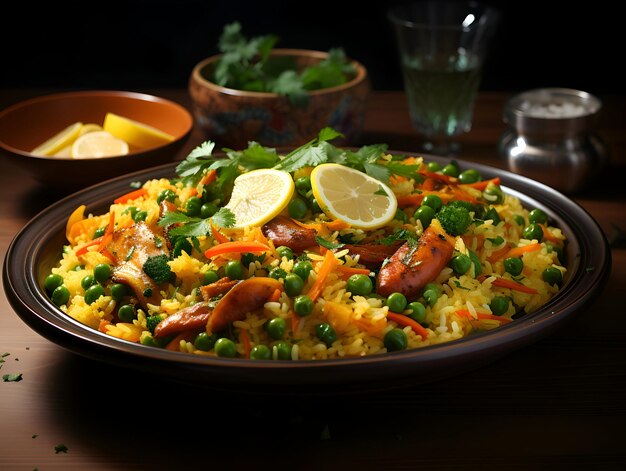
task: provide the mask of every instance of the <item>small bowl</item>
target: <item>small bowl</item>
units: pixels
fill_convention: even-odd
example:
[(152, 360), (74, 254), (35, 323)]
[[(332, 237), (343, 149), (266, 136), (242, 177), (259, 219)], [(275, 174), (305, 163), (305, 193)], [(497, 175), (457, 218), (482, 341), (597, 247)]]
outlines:
[[(189, 111), (177, 103), (155, 96), (136, 92), (99, 90), (67, 92), (41, 96), (18, 103), (7, 108), (0, 113), (0, 147), (2, 155), (29, 172), (34, 179), (48, 186), (74, 190), (124, 174), (173, 161), (191, 133), (193, 126), (193, 118)], [(127, 155), (88, 159), (73, 159), (69, 157), (52, 157), (38, 156), (31, 153), (34, 148), (71, 124), (77, 122), (102, 124), (108, 111), (154, 127), (174, 136), (175, 140), (157, 147), (130, 151)]]
[[(363, 127), (366, 104), (371, 88), (366, 68), (357, 61), (351, 60), (356, 70), (355, 76), (343, 85), (309, 92), (309, 102), (307, 107), (292, 106), (288, 98), (275, 93), (245, 91), (219, 86), (210, 80), (215, 66), (221, 55), (217, 54), (201, 61), (193, 68), (188, 87), (192, 100), (193, 112), (199, 126), (205, 131), (207, 138), (214, 141), (219, 145), (237, 149), (246, 147), (249, 141), (254, 141), (266, 146), (300, 146), (315, 137), (322, 128), (329, 126), (342, 133), (346, 137), (333, 141), (340, 145), (349, 145), (358, 141)], [(302, 68), (319, 62), (329, 56), (326, 52), (296, 49), (275, 49), (271, 52), (270, 57), (290, 57), (295, 59), (297, 67)]]

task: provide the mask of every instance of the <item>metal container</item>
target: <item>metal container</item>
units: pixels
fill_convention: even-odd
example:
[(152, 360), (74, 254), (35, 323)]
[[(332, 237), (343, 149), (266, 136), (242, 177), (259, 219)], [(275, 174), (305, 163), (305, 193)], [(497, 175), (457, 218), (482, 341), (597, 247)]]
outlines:
[(561, 192), (571, 194), (578, 192), (598, 176), (608, 159), (606, 146), (596, 133), (597, 123), (602, 105), (600, 100), (591, 94), (577, 90), (565, 88), (544, 88), (526, 91), (513, 97), (506, 103), (502, 117), (508, 128), (498, 142), (498, 149), (509, 170), (544, 183)]

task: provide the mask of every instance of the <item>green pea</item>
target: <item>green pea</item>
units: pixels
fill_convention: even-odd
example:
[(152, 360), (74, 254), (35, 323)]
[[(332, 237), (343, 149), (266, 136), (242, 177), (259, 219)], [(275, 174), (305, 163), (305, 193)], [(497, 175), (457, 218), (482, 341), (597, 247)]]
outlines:
[(279, 257), (285, 257), (288, 259), (293, 259), (294, 257), (293, 251), (290, 247), (284, 246), (280, 246), (276, 248), (276, 251)]
[(274, 267), (276, 268), (271, 269), (268, 275), (269, 277), (277, 280), (281, 279), (285, 279), (287, 275), (287, 272), (283, 269), (279, 267)]
[(425, 285), (423, 292), (423, 296), (431, 308), (435, 304), (438, 298), (439, 294), (439, 290), (437, 286), (433, 283), (429, 283)]
[(467, 184), (474, 183), (478, 182), (482, 180), (482, 176), (477, 170), (473, 169), (467, 169), (459, 174), (459, 182), (462, 184)]
[(103, 236), (106, 230), (106, 227), (100, 227), (95, 230), (93, 238), (95, 239), (99, 237)]
[(337, 340), (337, 335), (335, 330), (330, 324), (326, 323), (321, 323), (316, 326), (315, 332), (316, 330), (316, 336), (323, 342), (328, 346), (333, 345), (331, 344)]
[(306, 202), (299, 198), (293, 198), (288, 204), (288, 213), (292, 218), (296, 219), (300, 219), (304, 218), (308, 210), (308, 206)]
[(493, 314), (499, 316), (504, 314), (508, 311), (509, 305), (509, 299), (504, 296), (495, 296), (490, 303), (490, 308)]
[(298, 295), (294, 300), (294, 312), (298, 315), (302, 317), (307, 316), (311, 314), (314, 308), (314, 303), (308, 295)]
[(386, 348), (389, 352), (405, 350), (407, 348), (408, 342), (407, 335), (403, 330), (398, 328), (394, 328), (385, 334), (383, 341)]
[(291, 360), (292, 345), (285, 341), (277, 341), (272, 344), (272, 358), (276, 360)]
[(174, 202), (176, 198), (176, 193), (173, 191), (169, 189), (165, 189), (160, 192), (157, 197), (157, 203), (159, 204), (164, 201)]
[(538, 208), (531, 210), (528, 217), (530, 223), (545, 224), (547, 223), (548, 219), (548, 217), (546, 213), (542, 210)]
[(426, 165), (426, 167), (429, 172), (433, 172), (433, 173), (438, 171), (441, 170), (441, 165), (437, 162), (431, 161), (433, 162), (428, 162)]
[(519, 215), (515, 215), (514, 214), (513, 219), (517, 225), (522, 226), (526, 225), (525, 224), (525, 221), (523, 216)]
[(522, 234), (524, 239), (532, 240), (536, 240), (540, 243), (543, 238), (543, 230), (540, 224), (532, 223), (525, 227)]
[(195, 217), (201, 214), (202, 200), (196, 196), (192, 196), (186, 201), (185, 206), (185, 211), (186, 215), (191, 217)]
[(312, 189), (311, 181), (309, 176), (303, 176), (296, 179), (295, 183), (295, 187), (297, 192), (304, 197), (307, 197), (308, 192)]
[(408, 217), (406, 213), (401, 209), (397, 209), (395, 215), (394, 214), (394, 219), (404, 223), (408, 222)]
[(94, 268), (94, 276), (95, 280), (101, 283), (105, 281), (110, 277), (112, 273), (111, 266), (105, 263), (99, 263)]
[(392, 312), (401, 313), (405, 310), (408, 301), (407, 301), (406, 297), (403, 293), (399, 292), (394, 292), (389, 295), (386, 300), (386, 304)]
[(207, 202), (203, 204), (202, 205), (200, 209), (200, 214), (201, 218), (206, 219), (214, 215), (218, 210), (219, 209), (217, 205), (211, 202)]
[(523, 262), (521, 258), (515, 257), (509, 257), (504, 260), (503, 264), (506, 272), (510, 273), (513, 276), (517, 276), (521, 274), (523, 269)]
[(287, 325), (286, 321), (283, 318), (278, 317), (271, 319), (265, 324), (265, 328), (267, 332), (270, 337), (276, 340), (282, 339), (286, 331)]
[(136, 314), (135, 307), (131, 304), (126, 304), (121, 306), (118, 310), (118, 317), (120, 321), (129, 323), (136, 319)]
[(472, 262), (471, 258), (465, 254), (457, 254), (452, 258), (450, 262), (450, 266), (457, 275), (462, 275), (466, 273), (470, 269)]
[(81, 287), (85, 290), (86, 290), (96, 282), (93, 275), (87, 275), (81, 279)]
[(549, 241), (548, 241), (546, 242), (545, 242), (548, 253), (555, 252), (559, 261), (562, 261), (564, 258), (564, 252), (562, 247), (553, 243)]
[(110, 286), (110, 291), (112, 299), (117, 302), (121, 301), (128, 293), (128, 289), (126, 285), (121, 283), (115, 283)]
[(216, 282), (220, 278), (218, 272), (214, 270), (208, 270), (203, 276), (203, 285), (207, 285)]
[(317, 214), (322, 212), (322, 211), (316, 199), (314, 198), (313, 198), (309, 200), (309, 207), (313, 214)]
[(151, 335), (143, 335), (140, 339), (140, 343), (145, 346), (157, 347), (159, 346), (155, 340)]
[(63, 284), (63, 277), (59, 274), (50, 274), (45, 278), (44, 283), (44, 287), (48, 293), (52, 293), (57, 287)]
[(236, 344), (231, 340), (225, 337), (221, 338), (217, 339), (214, 345), (214, 349), (216, 354), (220, 357), (226, 357), (233, 358), (237, 353)]
[(426, 312), (426, 308), (421, 302), (416, 301), (409, 303), (408, 308), (411, 311), (408, 316), (419, 323), (423, 323), (425, 320)]
[(547, 267), (542, 273), (542, 277), (545, 282), (551, 285), (559, 284), (563, 281), (562, 272), (558, 268), (554, 267)]
[(60, 285), (55, 288), (52, 293), (51, 298), (52, 302), (57, 306), (65, 305), (69, 302), (70, 294), (69, 289), (64, 285)]
[(415, 219), (420, 221), (423, 228), (427, 228), (430, 224), (435, 215), (435, 210), (429, 206), (422, 205), (418, 207), (414, 214)]
[(312, 263), (307, 260), (302, 260), (295, 263), (293, 267), (292, 272), (297, 275), (305, 281), (307, 280), (313, 268)]
[(458, 177), (460, 172), (460, 170), (457, 165), (456, 165), (452, 163), (445, 165), (442, 170), (442, 174), (453, 177)]
[(244, 268), (242, 264), (239, 260), (231, 260), (225, 265), (224, 270), (225, 275), (232, 280), (239, 280), (244, 278)]
[(143, 210), (139, 210), (141, 211), (137, 211), (133, 217), (133, 221), (138, 222), (145, 221), (148, 215), (147, 211)]
[(428, 195), (426, 195), (423, 199), (421, 204), (427, 206), (431, 207), (435, 212), (439, 210), (441, 207), (443, 203), (441, 199), (438, 195), (432, 194)]
[(90, 305), (99, 299), (100, 297), (105, 295), (105, 291), (101, 284), (94, 284), (85, 291), (84, 298), (85, 302)]
[(362, 274), (353, 274), (348, 278), (346, 288), (352, 295), (365, 296), (369, 295), (373, 290), (373, 284), (372, 280), (369, 276)]
[(199, 350), (205, 351), (209, 351), (213, 348), (218, 337), (214, 334), (209, 335), (207, 332), (201, 332), (194, 338), (194, 346)]
[(302, 292), (304, 286), (304, 281), (297, 274), (291, 273), (286, 275), (284, 279), (284, 285), (285, 291), (289, 297), (294, 297), (298, 295)]
[(262, 344), (258, 344), (253, 347), (250, 352), (250, 359), (255, 360), (271, 360), (271, 351), (268, 346)]

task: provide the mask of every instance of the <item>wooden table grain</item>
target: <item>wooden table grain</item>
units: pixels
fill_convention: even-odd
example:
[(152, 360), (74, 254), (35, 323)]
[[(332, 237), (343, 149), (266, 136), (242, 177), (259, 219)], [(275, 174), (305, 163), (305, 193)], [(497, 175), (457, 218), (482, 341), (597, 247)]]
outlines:
[[(612, 270), (606, 286), (592, 304), (553, 334), (492, 363), (445, 380), (416, 384), (385, 392), (316, 396), (256, 395), (253, 388), (245, 394), (226, 393), (95, 362), (69, 352), (35, 333), (11, 309), (3, 289), (0, 293), (0, 349), (2, 374), (23, 373), (21, 382), (0, 382), (0, 470), (136, 470), (229, 469), (373, 469), (622, 470), (626, 468), (626, 311), (622, 296), (626, 286), (626, 131), (626, 96), (606, 96), (599, 131), (610, 149), (610, 163), (597, 183), (572, 198), (590, 213), (612, 242)], [(65, 195), (41, 186), (17, 167), (0, 158), (0, 253), (2, 260), (13, 237), (30, 218)], [(360, 144), (387, 143), (392, 150), (416, 151), (420, 141), (411, 126), (403, 92), (377, 91), (371, 96)], [(473, 130), (463, 137), (460, 158), (502, 168), (495, 145), (504, 128), (500, 114), (509, 94), (482, 92), (477, 100)], [(0, 108), (32, 96), (55, 90), (0, 90)], [(160, 95), (190, 106), (186, 90), (136, 90)], [(179, 158), (205, 139), (197, 128)]]

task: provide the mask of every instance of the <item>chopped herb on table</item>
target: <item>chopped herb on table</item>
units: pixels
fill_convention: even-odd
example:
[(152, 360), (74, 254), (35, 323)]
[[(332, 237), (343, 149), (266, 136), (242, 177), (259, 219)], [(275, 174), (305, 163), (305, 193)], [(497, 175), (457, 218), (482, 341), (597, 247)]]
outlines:
[(66, 445), (62, 444), (57, 444), (59, 445), (55, 445), (54, 450), (55, 448), (55, 454), (61, 453), (66, 453), (68, 452), (68, 448)]
[(3, 381), (6, 382), (18, 382), (22, 380), (22, 373), (19, 373), (15, 374), (6, 374), (2, 376)]

